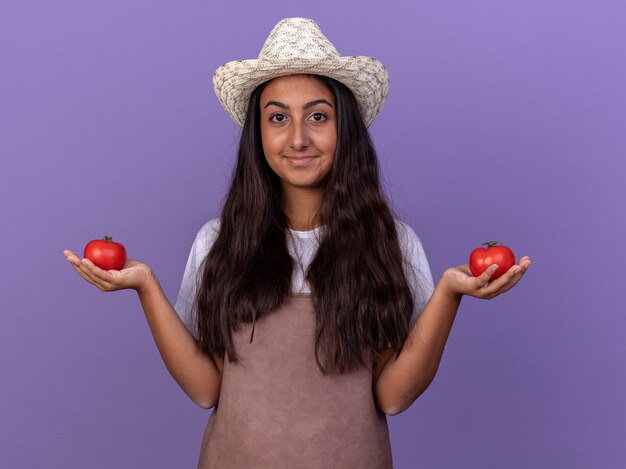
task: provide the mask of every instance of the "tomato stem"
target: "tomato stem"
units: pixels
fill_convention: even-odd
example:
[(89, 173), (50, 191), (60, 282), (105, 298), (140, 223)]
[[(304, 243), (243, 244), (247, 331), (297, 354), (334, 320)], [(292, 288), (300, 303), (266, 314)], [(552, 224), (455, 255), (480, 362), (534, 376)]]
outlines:
[(109, 235), (105, 235), (103, 238), (104, 241), (112, 242), (113, 238)]
[(490, 247), (494, 247), (498, 245), (498, 242), (496, 241), (488, 241), (490, 242), (483, 243), (480, 245)]

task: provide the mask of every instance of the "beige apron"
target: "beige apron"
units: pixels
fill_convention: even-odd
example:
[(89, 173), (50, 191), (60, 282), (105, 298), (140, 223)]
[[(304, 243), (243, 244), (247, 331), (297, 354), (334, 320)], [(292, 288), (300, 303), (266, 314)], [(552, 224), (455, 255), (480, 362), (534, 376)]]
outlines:
[(233, 337), (235, 347), (242, 361), (235, 365), (225, 359), (220, 398), (210, 417), (203, 437), (198, 469), (245, 469), (249, 468), (294, 469), (357, 469), (392, 469), (392, 458), (386, 416), (377, 409), (373, 400), (371, 368), (362, 367), (357, 372), (341, 375), (323, 376), (316, 364), (314, 352), (315, 313), (310, 293), (292, 293), (279, 309), (256, 321), (252, 343), (250, 343), (252, 324), (243, 324)]

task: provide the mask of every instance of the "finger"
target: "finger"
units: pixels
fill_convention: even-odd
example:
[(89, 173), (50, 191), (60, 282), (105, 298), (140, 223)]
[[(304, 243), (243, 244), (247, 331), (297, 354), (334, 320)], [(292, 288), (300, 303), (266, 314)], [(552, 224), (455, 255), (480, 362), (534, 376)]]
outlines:
[(525, 273), (525, 269), (518, 265), (514, 265), (506, 272), (502, 276), (495, 280), (484, 289), (484, 292), (487, 296), (492, 298), (511, 289), (522, 277)]
[(90, 276), (89, 272), (84, 269), (80, 264), (82, 263), (77, 263), (71, 262), (72, 266), (77, 273), (86, 281), (102, 290), (103, 287), (96, 281)]
[(513, 266), (510, 270), (512, 274), (508, 284), (507, 285), (506, 291), (519, 282), (529, 268), (531, 263), (529, 259), (517, 266)]
[(96, 283), (100, 285), (105, 289), (111, 289), (115, 287), (115, 283), (113, 281), (113, 277), (111, 273), (95, 265), (90, 259), (84, 258), (81, 262), (83, 268), (89, 276)]
[(66, 258), (66, 260), (71, 261), (77, 262), (80, 261), (80, 257), (77, 254), (70, 250), (67, 249), (63, 251), (63, 254)]
[(481, 289), (488, 285), (490, 281), (491, 277), (499, 267), (497, 264), (493, 264), (482, 273), (476, 279), (477, 288)]
[(521, 279), (522, 275), (523, 277), (523, 272), (519, 272), (515, 274), (514, 274), (511, 279), (491, 293), (494, 297), (501, 294), (509, 290), (515, 286)]
[(99, 288), (100, 290), (105, 291), (111, 289), (111, 284), (105, 279), (100, 276), (98, 276), (94, 269), (98, 269), (90, 260), (86, 259), (79, 260), (74, 256), (70, 256), (68, 259), (72, 264), (77, 271), (85, 280)]
[(518, 274), (520, 279), (525, 273), (527, 271), (531, 264), (530, 258), (527, 256), (523, 256), (520, 260), (519, 264), (514, 265), (510, 270), (511, 271), (515, 274)]
[(101, 279), (94, 275), (93, 271), (92, 271), (87, 263), (83, 259), (75, 264), (80, 271), (84, 278), (85, 278), (91, 283), (92, 283), (102, 289)]
[(83, 279), (97, 287), (102, 290), (106, 287), (98, 278), (94, 277), (87, 264), (81, 261), (81, 259), (72, 251), (68, 249), (63, 251), (63, 255), (66, 256), (66, 259)]
[(63, 253), (68, 261), (78, 268), (87, 276), (91, 279), (95, 281), (98, 277), (94, 275), (93, 268), (95, 265), (89, 260), (85, 258), (81, 259), (78, 255), (74, 253), (70, 250), (64, 250)]

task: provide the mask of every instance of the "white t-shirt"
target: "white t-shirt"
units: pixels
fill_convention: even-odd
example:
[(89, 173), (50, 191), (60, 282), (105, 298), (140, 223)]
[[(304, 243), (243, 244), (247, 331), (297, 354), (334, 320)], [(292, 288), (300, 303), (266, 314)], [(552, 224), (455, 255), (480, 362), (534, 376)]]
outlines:
[[(404, 269), (415, 299), (415, 307), (411, 320), (412, 326), (434, 290), (434, 283), (424, 249), (418, 236), (409, 225), (399, 220), (395, 220), (397, 232), (405, 263)], [(196, 276), (202, 274), (197, 271), (200, 265), (208, 253), (219, 232), (220, 218), (215, 218), (206, 223), (199, 231), (192, 245), (175, 305), (175, 309), (191, 333), (196, 337), (195, 328), (191, 314), (197, 288)], [(290, 230), (291, 234), (287, 241), (289, 252), (295, 261), (295, 266), (292, 276), (292, 286), (291, 291), (295, 293), (302, 292), (310, 293), (310, 288), (305, 278), (306, 271), (316, 252), (319, 245), (319, 237), (321, 226), (310, 231), (302, 231)]]

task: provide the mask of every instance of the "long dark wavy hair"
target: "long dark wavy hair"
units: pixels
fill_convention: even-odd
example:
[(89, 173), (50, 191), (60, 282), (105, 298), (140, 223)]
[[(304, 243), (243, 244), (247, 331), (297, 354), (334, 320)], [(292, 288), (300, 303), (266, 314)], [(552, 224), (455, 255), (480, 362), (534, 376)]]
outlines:
[[(391, 346), (398, 355), (409, 332), (409, 325), (414, 306), (414, 299), (403, 268), (403, 260), (393, 215), (381, 189), (377, 156), (353, 94), (345, 85), (330, 78), (316, 76), (334, 94), (337, 119), (337, 142), (334, 161), (326, 180), (325, 191), (316, 219), (324, 227), (318, 250), (306, 274), (316, 312), (315, 357), (322, 374), (349, 372), (361, 366), (371, 366), (373, 357), (384, 347)], [(277, 309), (289, 295), (294, 264), (287, 247), (288, 223), (284, 212), (280, 180), (267, 163), (262, 149), (259, 100), (266, 83), (255, 89), (251, 96), (238, 150), (238, 157), (221, 215), (219, 234), (201, 266), (202, 273), (195, 302), (198, 338), (203, 351), (224, 356), (226, 352), (231, 362), (240, 362), (230, 336), (240, 323), (252, 323)]]

